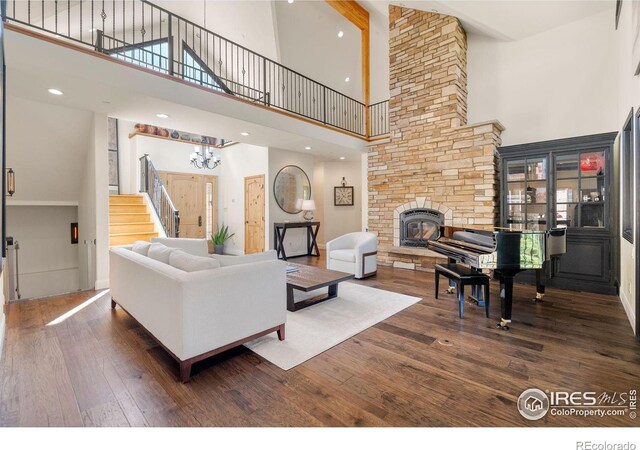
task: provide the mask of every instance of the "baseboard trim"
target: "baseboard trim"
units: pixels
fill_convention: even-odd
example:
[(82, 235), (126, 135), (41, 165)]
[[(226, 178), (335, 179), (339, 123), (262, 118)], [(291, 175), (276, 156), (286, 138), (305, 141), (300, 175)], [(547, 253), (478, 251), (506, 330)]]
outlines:
[(108, 279), (106, 280), (96, 280), (94, 289), (96, 290), (100, 290), (109, 288), (109, 281)]
[(0, 363), (2, 362), (3, 358), (3, 346), (5, 338), (6, 320), (6, 315), (2, 312), (0, 310)]
[(620, 294), (620, 300), (622, 304), (628, 318), (630, 322), (634, 335), (636, 332), (635, 328), (636, 322), (635, 313), (634, 308), (631, 302), (625, 295), (621, 289)]

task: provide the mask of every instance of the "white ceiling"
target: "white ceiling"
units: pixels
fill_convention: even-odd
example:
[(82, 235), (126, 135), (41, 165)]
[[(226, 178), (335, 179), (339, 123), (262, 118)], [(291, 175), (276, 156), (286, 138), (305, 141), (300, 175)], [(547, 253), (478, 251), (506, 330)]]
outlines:
[(428, 0), (404, 1), (361, 0), (362, 4), (369, 9), (388, 16), (388, 5), (392, 4), (427, 11), (433, 11), (443, 14), (451, 15), (459, 18), (467, 32), (479, 34), (503, 40), (520, 40), (603, 11), (609, 9), (613, 10), (616, 3), (612, 0), (521, 0), (516, 1), (476, 0), (454, 0), (432, 1)]

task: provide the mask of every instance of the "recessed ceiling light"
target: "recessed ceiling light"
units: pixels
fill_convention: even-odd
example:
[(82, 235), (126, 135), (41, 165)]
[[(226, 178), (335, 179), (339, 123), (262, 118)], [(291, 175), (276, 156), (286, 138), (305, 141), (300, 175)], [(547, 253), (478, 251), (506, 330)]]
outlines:
[(338, 33), (338, 37), (340, 38), (344, 36), (344, 33), (341, 29)]
[(248, 136), (251, 134), (248, 132), (241, 132), (240, 134), (243, 136)]
[(345, 80), (345, 82), (349, 82), (350, 81), (350, 77), (346, 77)]
[(159, 113), (155, 115), (159, 118), (165, 119), (170, 117), (169, 116), (169, 115), (163, 113)]
[(339, 157), (340, 160), (344, 160), (347, 159), (343, 156)]
[(309, 146), (307, 146), (306, 145), (305, 150), (310, 150), (313, 148)]
[(290, 4), (294, 3), (294, 0), (288, 0), (289, 5)]
[(51, 94), (59, 96), (63, 95), (63, 92), (57, 89), (51, 88), (53, 89), (48, 89), (48, 92)]

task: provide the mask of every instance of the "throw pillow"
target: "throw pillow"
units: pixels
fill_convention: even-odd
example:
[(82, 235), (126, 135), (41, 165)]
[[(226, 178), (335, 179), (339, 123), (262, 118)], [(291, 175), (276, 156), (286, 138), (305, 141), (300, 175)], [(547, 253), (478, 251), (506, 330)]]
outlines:
[(220, 268), (220, 263), (216, 260), (212, 258), (192, 255), (180, 250), (174, 250), (169, 257), (169, 264), (175, 268), (188, 272), (192, 272)]
[(175, 249), (166, 246), (162, 244), (156, 243), (152, 243), (149, 248), (147, 256), (160, 262), (167, 264), (169, 264), (169, 259), (170, 255)]
[(140, 254), (144, 256), (148, 256), (149, 249), (151, 245), (151, 243), (150, 242), (142, 241), (137, 241), (133, 244), (132, 249), (132, 251), (136, 253)]

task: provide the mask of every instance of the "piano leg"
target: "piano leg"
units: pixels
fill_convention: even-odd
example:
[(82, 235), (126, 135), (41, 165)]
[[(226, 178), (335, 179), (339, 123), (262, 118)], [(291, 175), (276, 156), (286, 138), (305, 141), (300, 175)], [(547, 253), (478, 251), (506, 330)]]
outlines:
[(539, 303), (543, 302), (543, 300), (545, 293), (545, 286), (544, 282), (545, 276), (545, 267), (546, 263), (543, 263), (543, 268), (535, 270), (536, 274), (536, 297), (532, 301), (535, 303)]
[(513, 284), (513, 276), (509, 276), (501, 275), (500, 280), (500, 290), (501, 312), (501, 321), (497, 324), (497, 328), (504, 330), (509, 330), (509, 325), (511, 322), (512, 306)]

